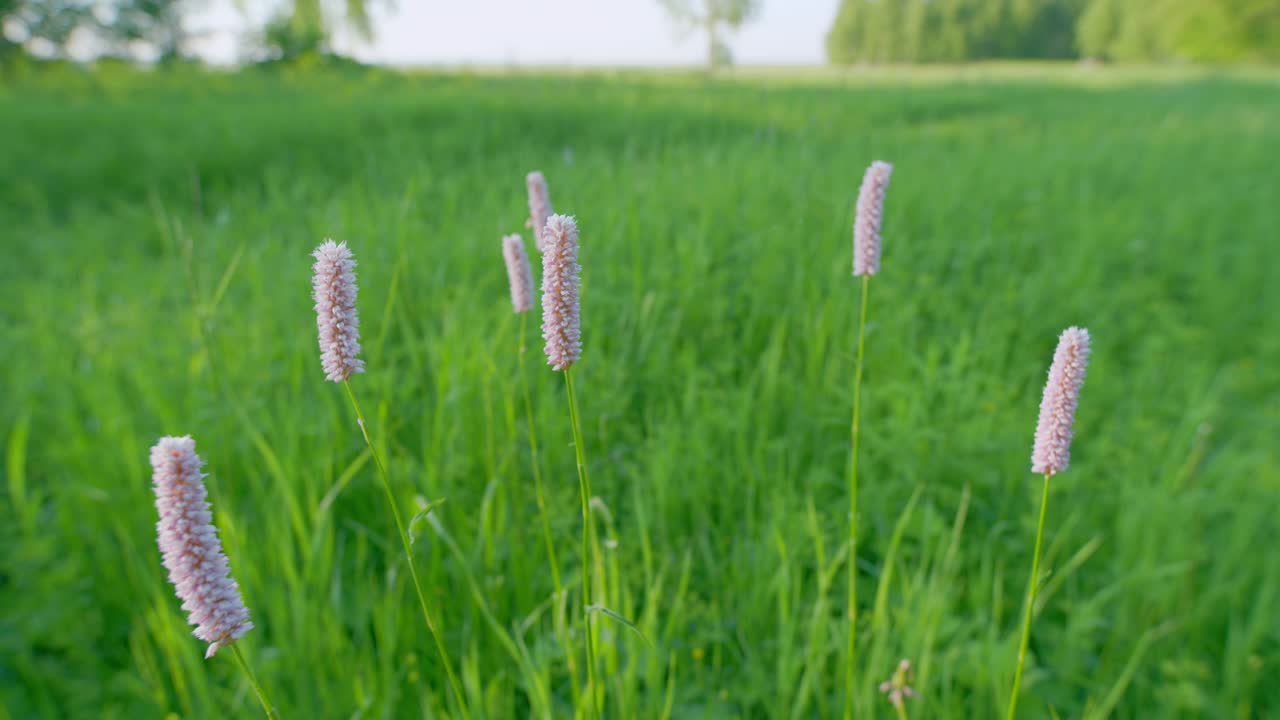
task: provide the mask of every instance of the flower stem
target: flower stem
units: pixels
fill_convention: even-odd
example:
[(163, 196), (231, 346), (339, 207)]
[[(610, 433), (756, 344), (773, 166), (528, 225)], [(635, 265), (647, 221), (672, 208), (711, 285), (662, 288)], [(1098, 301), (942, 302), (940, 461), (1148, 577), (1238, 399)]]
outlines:
[(361, 408), (348, 380), (344, 380), (343, 384), (355, 410), (361, 432), (379, 472), (380, 479), (398, 531), (408, 563), (411, 577), (423, 614), (428, 629), (433, 638), (446, 672), (447, 677), (463, 718), (470, 717), (461, 687), (453, 668), (450, 658), (435, 624), (424, 594), (418, 575), (410, 540), (393, 493), (385, 467), (370, 437)]
[(905, 702), (897, 702), (899, 703), (894, 703), (894, 707), (899, 720), (908, 720), (908, 714), (905, 707)]
[(279, 716), (256, 677), (248, 663), (238, 648), (237, 644), (232, 643), (230, 647), (237, 662), (249, 681), (254, 690), (256, 695), (262, 706), (268, 720), (278, 720)]
[(1025, 658), (1029, 643), (1030, 632), (1038, 588), (1038, 568), (1045, 522), (1047, 502), (1049, 494), (1050, 475), (1045, 473), (1033, 558), (1028, 594), (1017, 659), (1016, 671), (1007, 716), (1008, 720), (1013, 720), (1016, 716), (1016, 710)]
[[(549, 562), (556, 599), (555, 607), (559, 607), (559, 599), (563, 597), (564, 591), (557, 556), (555, 551), (540, 470), (540, 456), (533, 419), (531, 398), (524, 354), (527, 339), (528, 311), (521, 314), (521, 331), (518, 357), (530, 448), (536, 500), (541, 522), (544, 542)], [(579, 684), (575, 655), (570, 646), (567, 630), (559, 620), (560, 614), (555, 612), (556, 619), (554, 623), (566, 652), (566, 658), (574, 694), (576, 695)]]
[(582, 590), (583, 619), (586, 627), (588, 688), (591, 696), (595, 717), (602, 718), (603, 714), (595, 680), (596, 657), (594, 636), (589, 608), (591, 603), (590, 580), (594, 567), (593, 559), (590, 554), (592, 546), (589, 541), (591, 534), (591, 515), (589, 505), (591, 497), (591, 492), (581, 428), (580, 416), (572, 379), (571, 369), (567, 367), (564, 371), (580, 486), (581, 506), (583, 524), (582, 531), (582, 555), (583, 559)]
[(857, 338), (857, 351), (853, 388), (853, 404), (851, 428), (851, 443), (852, 447), (848, 493), (849, 497), (849, 560), (846, 616), (848, 621), (847, 654), (845, 685), (846, 695), (844, 711), (844, 719), (849, 720), (854, 716), (856, 663), (857, 589), (857, 524), (858, 468), (860, 429), (860, 401), (864, 353), (864, 343), (870, 276), (864, 275), (861, 279), (861, 297)]

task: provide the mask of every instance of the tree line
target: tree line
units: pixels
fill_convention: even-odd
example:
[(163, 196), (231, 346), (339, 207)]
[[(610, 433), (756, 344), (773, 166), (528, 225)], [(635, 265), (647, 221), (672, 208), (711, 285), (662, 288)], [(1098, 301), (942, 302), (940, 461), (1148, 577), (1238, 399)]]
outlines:
[[(1280, 61), (1280, 0), (842, 0), (826, 39), (828, 58), (835, 64), (898, 62), (957, 62), (986, 59), (1065, 59), (1230, 62)], [(0, 60), (22, 49), (46, 57), (68, 57), (73, 46), (87, 48), (90, 55), (169, 60), (189, 56), (193, 39), (187, 20), (211, 0), (0, 0)], [(245, 33), (251, 53), (269, 59), (331, 52), (334, 33), (342, 29), (367, 42), (374, 36), (370, 8), (381, 0), (277, 0), (264, 26)], [(695, 32), (706, 37), (708, 65), (726, 64), (731, 58), (725, 36), (760, 14), (761, 0), (658, 0), (682, 35)]]
[(1280, 60), (1280, 0), (842, 0), (827, 39), (827, 56), (835, 64), (894, 62), (956, 62), (985, 59), (1018, 58), (1037, 59), (1089, 58), (1103, 60), (1255, 62)]
[[(85, 55), (168, 61), (190, 57), (195, 36), (188, 23), (191, 16), (208, 6), (208, 0), (0, 0), (0, 59), (24, 51), (41, 57), (66, 58), (78, 47)], [(370, 10), (379, 0), (277, 0), (264, 26), (247, 32), (245, 39), (252, 52), (263, 59), (292, 58), (309, 52), (330, 53), (333, 34), (341, 28), (364, 40), (372, 39), (373, 29)]]

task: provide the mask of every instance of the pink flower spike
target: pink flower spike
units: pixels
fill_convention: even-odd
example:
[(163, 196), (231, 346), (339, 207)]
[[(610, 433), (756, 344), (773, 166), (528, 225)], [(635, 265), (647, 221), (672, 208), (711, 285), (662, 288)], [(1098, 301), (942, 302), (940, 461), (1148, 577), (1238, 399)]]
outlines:
[(517, 314), (529, 311), (533, 305), (533, 279), (531, 266), (521, 235), (513, 234), (503, 237), (503, 252), (509, 279), (511, 299), (513, 310)]
[(1090, 336), (1086, 329), (1071, 326), (1061, 334), (1043, 393), (1032, 456), (1032, 472), (1051, 476), (1066, 470), (1069, 464), (1073, 424), (1090, 350)]
[(234, 642), (254, 627), (241, 597), (237, 583), (230, 576), (230, 569), (212, 518), (201, 471), (202, 461), (195, 452), (195, 441), (190, 437), (162, 437), (150, 451), (156, 506), (159, 516), (157, 527), (158, 544), (172, 583), (191, 624), (198, 626), (193, 634), (198, 638), (210, 643), (205, 658), (212, 657), (221, 646)]
[(543, 323), (542, 328), (548, 362), (556, 370), (567, 370), (581, 355), (579, 293), (578, 230), (574, 217), (562, 215), (553, 215), (547, 220), (544, 234), (542, 292)]
[(327, 240), (312, 253), (316, 260), (314, 265), (313, 289), (322, 363), (328, 381), (339, 382), (347, 380), (351, 374), (364, 372), (364, 362), (358, 357), (361, 351), (359, 340), (359, 321), (356, 305), (357, 287), (354, 269), (356, 264), (353, 255), (344, 242), (336, 243), (332, 240)]
[(881, 244), (881, 230), (883, 218), (883, 205), (893, 166), (887, 162), (875, 161), (866, 170), (859, 192), (853, 235), (853, 276), (873, 276), (880, 271)]
[(539, 252), (545, 252), (545, 242), (543, 235), (548, 218), (554, 213), (549, 198), (548, 186), (544, 176), (540, 171), (531, 171), (526, 177), (530, 221), (535, 237), (535, 246)]

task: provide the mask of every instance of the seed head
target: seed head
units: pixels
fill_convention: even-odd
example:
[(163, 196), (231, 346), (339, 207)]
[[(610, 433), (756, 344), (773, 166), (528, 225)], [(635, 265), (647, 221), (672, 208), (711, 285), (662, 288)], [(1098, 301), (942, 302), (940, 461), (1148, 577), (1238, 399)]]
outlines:
[(509, 278), (511, 300), (515, 314), (529, 311), (533, 305), (533, 278), (530, 262), (526, 253), (522, 237), (516, 233), (503, 238), (503, 253)]
[(171, 581), (191, 624), (198, 626), (193, 634), (198, 638), (210, 643), (205, 658), (212, 657), (221, 646), (234, 642), (254, 627), (241, 597), (237, 583), (230, 576), (230, 569), (212, 518), (201, 471), (203, 462), (195, 452), (195, 441), (190, 437), (162, 437), (150, 451), (156, 506), (159, 516), (157, 526), (158, 544)]
[(906, 699), (913, 697), (915, 693), (914, 689), (909, 685), (911, 670), (911, 665), (908, 659), (902, 659), (895, 670), (890, 680), (881, 683), (879, 687), (880, 692), (884, 693), (892, 705), (899, 708), (904, 704)]
[(535, 246), (539, 252), (545, 252), (545, 242), (543, 235), (547, 220), (554, 213), (549, 198), (548, 186), (543, 174), (539, 171), (529, 172), (526, 178), (530, 216), (530, 221), (535, 237)]
[(550, 365), (556, 370), (567, 370), (581, 356), (579, 294), (578, 231), (574, 217), (562, 215), (552, 215), (547, 221), (544, 232), (542, 294), (544, 348)]
[(354, 269), (356, 264), (345, 242), (336, 244), (333, 240), (327, 240), (312, 253), (316, 260), (314, 265), (313, 289), (322, 363), (327, 379), (334, 382), (345, 381), (351, 374), (364, 372), (364, 362), (358, 357), (361, 350), (359, 339), (359, 321), (356, 305), (357, 287)]
[(879, 272), (881, 251), (881, 231), (885, 196), (893, 166), (887, 162), (875, 161), (866, 170), (859, 192), (856, 210), (856, 218), (854, 226), (853, 269), (853, 276), (873, 276)]
[(1032, 456), (1032, 471), (1050, 476), (1068, 469), (1073, 424), (1090, 350), (1090, 336), (1086, 329), (1071, 326), (1061, 334), (1043, 393)]

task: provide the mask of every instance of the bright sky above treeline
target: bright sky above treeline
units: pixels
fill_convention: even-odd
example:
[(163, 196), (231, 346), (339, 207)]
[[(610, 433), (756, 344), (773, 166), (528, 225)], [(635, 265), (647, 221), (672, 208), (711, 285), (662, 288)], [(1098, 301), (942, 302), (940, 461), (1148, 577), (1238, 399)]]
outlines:
[[(360, 43), (347, 36), (337, 37), (337, 49), (365, 61), (400, 65), (472, 64), (589, 65), (697, 65), (706, 59), (705, 39), (693, 33), (680, 38), (658, 0), (398, 0), (393, 9), (375, 11), (376, 37), (372, 43)], [(825, 60), (823, 40), (836, 12), (838, 0), (764, 0), (762, 13), (729, 40), (736, 61), (745, 64), (822, 64)], [(214, 62), (234, 62), (238, 57), (241, 35), (277, 4), (250, 0), (247, 19), (232, 2), (220, 0), (192, 19), (192, 28), (208, 33), (192, 45), (202, 57)]]

